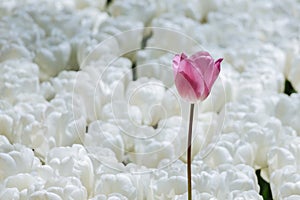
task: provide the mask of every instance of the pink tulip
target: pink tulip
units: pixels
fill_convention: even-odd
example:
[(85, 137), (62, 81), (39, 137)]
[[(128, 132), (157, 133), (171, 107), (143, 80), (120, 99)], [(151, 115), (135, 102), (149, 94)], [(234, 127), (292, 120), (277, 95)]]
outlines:
[(175, 78), (175, 84), (178, 91), (181, 97), (186, 101), (194, 103), (198, 100), (202, 100), (206, 99), (210, 92), (213, 85), (219, 74), (220, 70), (220, 64), (224, 58), (221, 58), (214, 62), (214, 60), (208, 52), (201, 51), (196, 53), (188, 58), (184, 53), (178, 54), (173, 58), (173, 67)]

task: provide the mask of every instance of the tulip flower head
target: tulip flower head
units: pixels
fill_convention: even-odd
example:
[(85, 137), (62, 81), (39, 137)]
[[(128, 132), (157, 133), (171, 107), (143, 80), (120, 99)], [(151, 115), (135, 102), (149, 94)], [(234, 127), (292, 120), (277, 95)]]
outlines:
[(219, 74), (220, 70), (220, 64), (224, 58), (221, 58), (215, 61), (214, 60), (209, 53), (204, 51), (201, 51), (196, 53), (189, 57), (187, 57), (184, 53), (176, 54), (173, 60), (173, 67), (175, 79), (175, 84), (180, 96), (185, 100), (189, 102), (194, 103), (200, 100), (205, 100), (210, 93), (212, 87)]

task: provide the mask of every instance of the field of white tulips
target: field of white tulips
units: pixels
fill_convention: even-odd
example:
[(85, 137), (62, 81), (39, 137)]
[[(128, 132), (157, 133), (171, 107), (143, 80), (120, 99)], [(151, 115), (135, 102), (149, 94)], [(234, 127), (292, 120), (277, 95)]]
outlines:
[(224, 58), (220, 74), (207, 99), (197, 104), (194, 122), (192, 174), (193, 188), (193, 199), (198, 200), (296, 200), (300, 199), (300, 93), (300, 0), (294, 0), (129, 0), (0, 0), (0, 200), (183, 200), (187, 199), (186, 156), (187, 125), (189, 105), (181, 99), (175, 87), (172, 60), (175, 54), (183, 52), (188, 55), (201, 50), (208, 51), (215, 58)]

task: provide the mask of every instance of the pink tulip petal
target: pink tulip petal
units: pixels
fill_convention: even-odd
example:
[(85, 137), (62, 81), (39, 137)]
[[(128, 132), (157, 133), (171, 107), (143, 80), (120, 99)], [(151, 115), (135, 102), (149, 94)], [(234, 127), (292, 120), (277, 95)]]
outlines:
[(174, 70), (175, 69), (178, 69), (179, 66), (178, 66), (180, 62), (180, 57), (182, 57), (178, 54), (176, 54), (173, 59), (173, 68), (175, 66)]
[(179, 74), (184, 77), (184, 80), (187, 81), (186, 85), (188, 85), (187, 89), (191, 89), (193, 90), (192, 93), (194, 94), (189, 94), (189, 96), (192, 96), (189, 99), (195, 98), (199, 100), (200, 99), (201, 100), (205, 99), (208, 95), (209, 94), (209, 90), (205, 81), (202, 74), (200, 72), (191, 62), (190, 64), (190, 60), (186, 59), (187, 60), (183, 60), (180, 64), (181, 67), (179, 71)]
[(185, 59), (188, 57), (183, 53), (179, 54), (176, 54), (174, 58), (173, 59), (173, 68), (175, 73), (178, 71), (180, 62), (184, 59)]
[(220, 64), (223, 59), (219, 59), (215, 62), (208, 52), (201, 51), (196, 53), (189, 58), (183, 53), (179, 55), (179, 54), (175, 55), (173, 62), (173, 66), (175, 78), (175, 84), (178, 91), (181, 97), (188, 101), (192, 102), (196, 102), (198, 100), (204, 100), (209, 94), (212, 87), (220, 72)]
[(210, 78), (208, 83), (208, 87), (211, 88), (212, 88), (212, 87), (220, 72), (220, 63), (222, 62), (223, 58), (218, 59), (214, 64), (211, 72)]
[(223, 60), (223, 58), (219, 58), (216, 62), (215, 60), (215, 65), (218, 70), (220, 71), (220, 65)]
[(210, 57), (202, 57), (202, 58), (196, 61), (197, 62), (196, 64), (201, 71), (202, 73), (202, 77), (203, 75), (206, 84), (209, 85), (210, 79), (211, 69), (213, 68), (214, 62), (212, 58)]
[(208, 52), (202, 51), (198, 51), (200, 52), (197, 52), (191, 56), (190, 57), (191, 60), (193, 60), (198, 57), (205, 56), (211, 56)]
[(210, 63), (212, 59), (213, 60), (211, 56), (208, 52), (207, 52), (202, 51), (198, 52), (192, 55), (189, 59), (195, 63), (197, 68), (199, 68), (201, 70), (202, 74), (205, 74), (205, 71), (207, 71), (207, 67), (209, 63)]
[(190, 102), (196, 102), (198, 99), (198, 94), (197, 96), (196, 91), (193, 87), (192, 81), (190, 80), (186, 74), (182, 73), (178, 73), (175, 77), (175, 84), (179, 94), (182, 98), (189, 101)]
[(180, 64), (178, 72), (184, 72), (189, 79), (194, 82), (198, 82), (194, 80), (197, 80), (199, 78), (201, 78), (202, 80), (201, 73), (199, 73), (198, 69), (195, 67), (193, 63), (191, 63), (189, 59), (185, 59), (181, 61)]

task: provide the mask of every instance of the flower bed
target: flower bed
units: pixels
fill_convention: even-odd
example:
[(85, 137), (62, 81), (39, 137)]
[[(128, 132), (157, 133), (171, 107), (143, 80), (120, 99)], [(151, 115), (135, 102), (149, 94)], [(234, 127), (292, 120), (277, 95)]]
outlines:
[[(7, 1), (1, 0), (0, 8), (0, 199), (72, 199), (76, 200), (153, 199), (187, 199), (186, 172), (186, 139), (188, 112), (188, 104), (180, 99), (175, 87), (172, 66), (172, 59), (176, 53), (185, 52), (190, 55), (198, 50), (208, 50), (215, 58), (224, 57), (220, 74), (207, 99), (197, 104), (194, 123), (192, 175), (194, 199), (300, 199), (300, 95), (300, 24), (300, 2), (295, 0), (275, 1), (203, 0), (180, 1), (136, 0), (116, 0), (112, 1), (70, 0), (65, 1), (43, 0)], [(261, 180), (267, 182), (263, 186)]]

